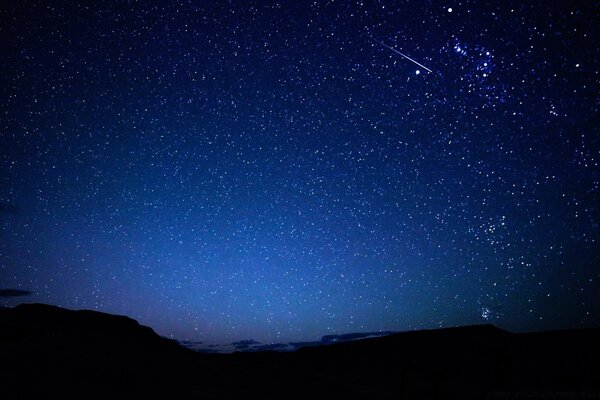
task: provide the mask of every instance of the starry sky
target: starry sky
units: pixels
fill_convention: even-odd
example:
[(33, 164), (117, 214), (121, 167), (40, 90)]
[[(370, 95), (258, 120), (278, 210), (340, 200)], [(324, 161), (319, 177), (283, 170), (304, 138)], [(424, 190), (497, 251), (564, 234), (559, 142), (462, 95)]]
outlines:
[(70, 1), (23, 1), (3, 2), (0, 15), (0, 288), (33, 291), (33, 296), (2, 299), (4, 304), (43, 302), (76, 309), (85, 308), (131, 316), (165, 336), (209, 343), (226, 343), (250, 339), (266, 343), (319, 339), (321, 335), (417, 329), (488, 323), (515, 331), (600, 326), (599, 176), (599, 3), (592, 1), (195, 1), (102, 1), (80, 6)]

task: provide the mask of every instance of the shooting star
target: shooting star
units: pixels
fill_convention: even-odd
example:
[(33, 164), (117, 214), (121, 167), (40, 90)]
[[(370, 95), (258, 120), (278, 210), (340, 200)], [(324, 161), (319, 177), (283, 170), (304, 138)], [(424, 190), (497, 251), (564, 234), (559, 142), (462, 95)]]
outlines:
[(389, 49), (412, 62), (417, 65), (431, 73), (433, 72), (432, 70), (426, 67), (413, 59), (397, 50), (383, 42), (372, 37), (367, 35), (371, 40)]

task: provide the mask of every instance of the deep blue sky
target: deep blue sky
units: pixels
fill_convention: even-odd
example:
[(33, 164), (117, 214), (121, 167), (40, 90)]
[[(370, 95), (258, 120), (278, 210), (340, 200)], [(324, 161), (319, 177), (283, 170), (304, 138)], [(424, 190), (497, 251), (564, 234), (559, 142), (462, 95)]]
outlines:
[(70, 1), (13, 1), (0, 7), (0, 287), (35, 291), (34, 296), (7, 301), (33, 301), (126, 314), (174, 338), (220, 343), (250, 338), (266, 343), (317, 339), (322, 335), (365, 331), (417, 329), (489, 322), (516, 331), (600, 325), (600, 300), (598, 95), (599, 91), (598, 2), (500, 2), (260, 1), (150, 2), (118, 0), (76, 6)]

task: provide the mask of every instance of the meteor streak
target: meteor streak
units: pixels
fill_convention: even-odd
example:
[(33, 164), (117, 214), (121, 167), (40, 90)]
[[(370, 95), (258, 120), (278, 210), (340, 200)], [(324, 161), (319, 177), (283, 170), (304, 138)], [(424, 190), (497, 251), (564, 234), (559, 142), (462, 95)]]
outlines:
[(412, 62), (431, 73), (433, 71), (406, 55), (397, 50), (381, 41), (376, 39), (371, 36), (368, 36), (371, 40), (391, 50), (396, 53)]

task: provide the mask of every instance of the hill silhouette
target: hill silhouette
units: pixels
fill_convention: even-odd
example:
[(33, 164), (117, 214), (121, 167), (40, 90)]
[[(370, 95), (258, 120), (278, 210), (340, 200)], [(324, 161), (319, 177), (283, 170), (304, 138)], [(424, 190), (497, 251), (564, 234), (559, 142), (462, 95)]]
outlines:
[(487, 325), (399, 333), (300, 349), (294, 352), (277, 353), (272, 351), (226, 354), (203, 354), (194, 352), (156, 334), (152, 329), (139, 325), (134, 319), (92, 311), (74, 311), (42, 304), (25, 304), (12, 308), (0, 308), (0, 395), (4, 398), (54, 397), (151, 396), (213, 398), (304, 398), (308, 397), (418, 399), (588, 398), (599, 393), (600, 329), (587, 329), (515, 334)]

